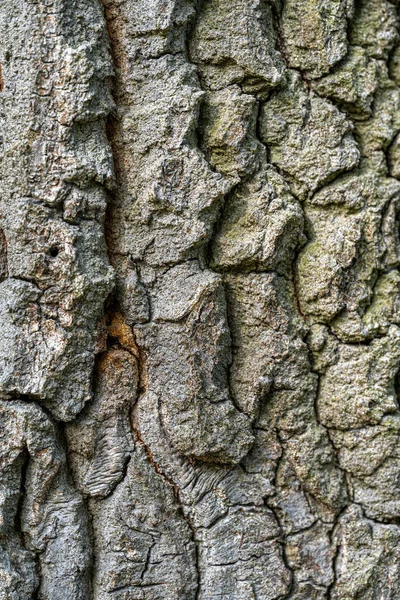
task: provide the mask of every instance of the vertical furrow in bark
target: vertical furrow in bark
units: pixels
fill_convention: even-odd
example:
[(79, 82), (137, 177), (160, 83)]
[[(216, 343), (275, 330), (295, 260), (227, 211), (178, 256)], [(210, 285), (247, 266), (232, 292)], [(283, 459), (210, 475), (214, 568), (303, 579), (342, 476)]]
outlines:
[(194, 598), (197, 590), (196, 551), (192, 530), (185, 517), (174, 485), (155, 463), (149, 449), (140, 438), (140, 432), (134, 435), (135, 427), (130, 415), (139, 391), (145, 391), (147, 384), (144, 351), (138, 347), (132, 328), (133, 323), (149, 321), (149, 301), (130, 254), (136, 247), (132, 242), (130, 252), (120, 249), (126, 237), (137, 236), (137, 240), (143, 241), (131, 224), (135, 203), (131, 200), (135, 189), (129, 181), (137, 177), (140, 170), (134, 158), (135, 149), (125, 142), (128, 133), (121, 125), (125, 119), (134, 118), (129, 115), (134, 78), (129, 71), (132, 58), (126, 45), (125, 28), (135, 25), (127, 20), (126, 6), (105, 3), (105, 11), (115, 67), (114, 94), (116, 109), (108, 124), (108, 134), (113, 150), (117, 185), (110, 197), (107, 216), (106, 235), (109, 256), (116, 272), (116, 289), (106, 312), (107, 344), (95, 367), (94, 400), (76, 420), (67, 426), (67, 437), (76, 484), (88, 498), (94, 533), (94, 552), (93, 595), (98, 599), (140, 596), (144, 598)]

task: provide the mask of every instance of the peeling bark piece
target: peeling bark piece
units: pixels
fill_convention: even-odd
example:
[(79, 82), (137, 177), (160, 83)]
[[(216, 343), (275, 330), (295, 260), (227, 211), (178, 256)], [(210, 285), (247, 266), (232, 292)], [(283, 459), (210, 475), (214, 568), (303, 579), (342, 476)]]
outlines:
[[(2, 367), (2, 394), (23, 394), (37, 397), (59, 419), (71, 420), (90, 398), (90, 378), (94, 361), (94, 347), (97, 324), (105, 297), (112, 285), (112, 276), (105, 258), (100, 225), (89, 226), (85, 221), (78, 227), (68, 226), (60, 220), (52, 221), (48, 209), (34, 208), (24, 216), (23, 223), (30, 219), (30, 225), (22, 232), (22, 225), (15, 233), (15, 240), (19, 239), (26, 251), (31, 245), (45, 246), (46, 252), (33, 248), (31, 254), (25, 254), (27, 261), (18, 260), (19, 253), (14, 254), (15, 247), (9, 252), (10, 278), (0, 285), (0, 299), (5, 327), (4, 336), (0, 336), (0, 353), (3, 357)], [(11, 341), (7, 336), (7, 328), (12, 326), (14, 332)], [(32, 230), (35, 225), (36, 235), (32, 235)], [(24, 276), (33, 283), (23, 280)]]
[(310, 503), (299, 479), (297, 478), (287, 457), (283, 454), (279, 463), (276, 467), (276, 475), (275, 482), (276, 488), (275, 493), (272, 497), (268, 499), (268, 506), (272, 508), (279, 521), (280, 526), (285, 536), (299, 532), (308, 529), (317, 522), (317, 516), (313, 513), (311, 503)]
[(262, 141), (270, 148), (270, 160), (289, 181), (293, 192), (301, 199), (305, 199), (340, 173), (351, 170), (357, 165), (360, 157), (357, 145), (352, 135), (352, 124), (332, 103), (308, 91), (299, 74), (289, 71), (287, 77), (287, 84), (283, 89), (273, 93), (270, 99), (263, 104), (260, 123), (260, 134)]
[(384, 416), (378, 425), (347, 431), (331, 430), (330, 435), (337, 449), (340, 463), (349, 474), (349, 480), (354, 501), (361, 505), (368, 517), (381, 521), (390, 521), (397, 518), (400, 508), (400, 491), (398, 485), (398, 481), (400, 473), (400, 457), (398, 452), (400, 428), (399, 414)]
[(268, 497), (273, 496), (276, 490), (275, 485), (277, 467), (282, 451), (277, 432), (273, 429), (267, 431), (254, 427), (254, 434), (255, 440), (251, 449), (247, 455), (241, 462), (242, 467), (247, 475), (260, 483), (263, 487), (263, 497)]
[(114, 267), (116, 271), (116, 295), (126, 324), (131, 326), (136, 323), (144, 323), (150, 321), (150, 310), (149, 299), (145, 288), (141, 280), (138, 266), (133, 264), (129, 257), (120, 255), (112, 257)]
[(400, 325), (400, 274), (396, 269), (380, 276), (374, 287), (374, 295), (371, 303), (364, 315), (363, 321), (368, 331), (375, 333), (383, 334), (387, 333), (390, 324)]
[(390, 456), (370, 475), (363, 476), (362, 473), (350, 479), (353, 492), (354, 501), (362, 507), (367, 517), (382, 522), (396, 522), (400, 511), (400, 492), (398, 483), (400, 475), (400, 459), (398, 449), (398, 439)]
[(157, 348), (157, 352), (147, 354), (147, 370), (148, 394), (154, 394), (159, 398), (162, 420), (172, 444), (179, 453), (199, 459), (220, 462), (237, 462), (246, 453), (252, 442), (249, 419), (237, 411), (232, 402), (227, 384), (227, 372), (230, 356), (230, 339), (227, 327), (225, 301), (220, 278), (210, 272), (200, 270), (195, 261), (169, 269), (163, 277), (159, 278), (152, 292), (155, 324), (147, 326), (137, 326), (135, 330), (139, 343), (144, 349)]
[[(38, 312), (37, 302), (40, 295), (40, 291), (33, 284), (23, 281), (12, 279), (8, 279), (0, 284), (0, 316), (2, 327), (1, 333), (0, 354), (0, 362), (1, 366), (0, 375), (0, 384), (3, 390), (7, 388), (14, 392), (18, 390), (17, 385), (13, 385), (12, 380), (15, 375), (15, 365), (18, 361), (18, 356), (22, 354), (19, 348), (23, 342), (20, 338), (20, 332), (21, 324), (26, 326), (26, 314), (31, 314), (34, 318)], [(30, 333), (28, 329), (25, 333)], [(29, 342), (25, 339), (25, 343)]]
[(154, 322), (178, 322), (183, 320), (190, 315), (190, 313), (198, 308), (206, 298), (218, 294), (221, 283), (220, 277), (211, 271), (201, 269), (197, 261), (190, 261), (171, 268), (163, 275), (158, 278), (150, 295), (152, 302), (153, 316)]
[(229, 507), (240, 505), (263, 506), (264, 482), (260, 482), (260, 478), (248, 476), (239, 465), (233, 468), (229, 465), (199, 461), (188, 460), (177, 453), (171, 445), (161, 419), (157, 399), (154, 395), (146, 394), (139, 398), (136, 408), (134, 421), (140, 434), (140, 442), (145, 445), (159, 471), (164, 474), (166, 478), (176, 484), (186, 514), (190, 517), (196, 529), (200, 527), (208, 527), (221, 518), (227, 512)]
[(339, 340), (331, 334), (328, 327), (317, 323), (311, 326), (307, 340), (307, 344), (312, 354), (312, 364), (313, 370), (319, 373), (325, 373), (326, 368), (336, 363), (338, 359)]
[(285, 52), (288, 58), (289, 66), (306, 72), (308, 76), (317, 77), (327, 72), (344, 57), (347, 51), (347, 22), (353, 11), (353, 0), (284, 0), (281, 21)]
[(206, 86), (212, 89), (219, 89), (238, 82), (242, 83), (243, 90), (247, 93), (269, 90), (278, 85), (281, 81), (283, 69), (283, 61), (275, 46), (275, 35), (272, 24), (273, 19), (271, 5), (258, 0), (207, 0), (203, 5), (196, 23), (190, 43), (190, 56), (192, 61), (199, 65), (201, 76)]
[(387, 336), (380, 339), (374, 339), (369, 346), (363, 345), (347, 345), (343, 344), (339, 346), (339, 357), (337, 363), (329, 367), (322, 378), (317, 403), (321, 421), (324, 425), (337, 429), (359, 428), (368, 425), (376, 425), (385, 414), (396, 412), (398, 407), (394, 385), (394, 378), (400, 366), (400, 328), (391, 325)]

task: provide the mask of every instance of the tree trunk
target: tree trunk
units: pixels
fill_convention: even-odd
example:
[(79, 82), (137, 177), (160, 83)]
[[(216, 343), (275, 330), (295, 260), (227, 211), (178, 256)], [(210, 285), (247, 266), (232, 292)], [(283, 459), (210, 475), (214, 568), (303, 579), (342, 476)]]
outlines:
[(0, 7), (0, 494), (0, 600), (400, 600), (400, 411), (398, 402), (400, 359), (400, 79), (399, 10), (396, 0), (180, 0), (1, 0)]

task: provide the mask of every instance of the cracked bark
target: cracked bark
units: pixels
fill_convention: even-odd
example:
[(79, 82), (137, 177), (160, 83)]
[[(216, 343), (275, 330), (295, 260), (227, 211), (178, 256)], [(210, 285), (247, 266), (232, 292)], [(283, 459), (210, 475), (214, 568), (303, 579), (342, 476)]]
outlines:
[(400, 141), (400, 10), (394, 0), (90, 0), (4, 0), (0, 7), (0, 471), (0, 598), (6, 600), (323, 600), (398, 600), (400, 583), (400, 490), (398, 374), (400, 367)]

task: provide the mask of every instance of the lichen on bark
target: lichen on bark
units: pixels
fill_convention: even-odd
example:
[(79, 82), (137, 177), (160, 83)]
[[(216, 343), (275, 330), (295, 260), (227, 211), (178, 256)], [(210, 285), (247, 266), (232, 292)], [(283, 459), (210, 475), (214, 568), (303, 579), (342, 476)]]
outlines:
[(398, 600), (400, 580), (399, 402), (400, 342), (400, 40), (399, 5), (393, 0), (2, 0), (0, 18), (0, 600)]

